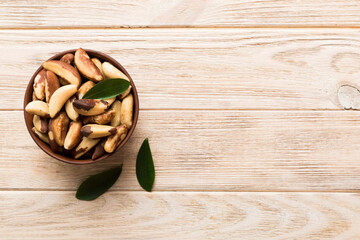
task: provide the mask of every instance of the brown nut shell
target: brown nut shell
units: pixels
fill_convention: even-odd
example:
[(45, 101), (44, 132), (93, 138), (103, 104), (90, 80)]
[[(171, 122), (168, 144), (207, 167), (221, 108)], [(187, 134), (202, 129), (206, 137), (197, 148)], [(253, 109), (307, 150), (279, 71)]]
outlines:
[(102, 125), (109, 123), (114, 118), (115, 114), (115, 110), (110, 109), (102, 114), (98, 115), (90, 116), (83, 117), (82, 120), (84, 124), (95, 123)]
[(82, 99), (86, 92), (90, 90), (95, 84), (95, 83), (91, 81), (88, 81), (83, 84), (81, 86), (78, 90), (77, 93), (78, 99)]
[(108, 137), (104, 145), (104, 150), (109, 153), (112, 153), (116, 148), (125, 138), (127, 134), (127, 130), (128, 131), (125, 125), (121, 125), (117, 127), (116, 128), (116, 132), (115, 134)]
[(125, 125), (126, 125), (127, 128), (131, 128), (133, 119), (133, 105), (134, 103), (133, 96), (134, 95), (130, 94), (122, 101), (121, 112), (121, 123)]
[(65, 106), (65, 110), (69, 118), (73, 121), (78, 121), (79, 119), (79, 115), (75, 110), (73, 106), (73, 101), (75, 100), (75, 96), (72, 97), (66, 101)]
[(104, 150), (104, 146), (106, 139), (103, 139), (102, 141), (97, 144), (94, 150), (94, 152), (91, 158), (94, 160), (104, 155), (107, 152)]
[(47, 120), (44, 119), (37, 115), (34, 115), (33, 118), (33, 124), (36, 130), (42, 133), (47, 133), (48, 129), (48, 124)]
[(69, 98), (76, 93), (77, 89), (75, 85), (67, 85), (59, 88), (54, 92), (49, 102), (49, 113), (51, 118), (55, 117), (57, 113), (61, 110), (64, 105)]
[(56, 143), (55, 139), (55, 135), (52, 128), (53, 124), (53, 119), (50, 119), (49, 123), (48, 127), (49, 125), (48, 133), (49, 143), (50, 147), (53, 152), (59, 152), (61, 150), (57, 143)]
[(81, 128), (81, 134), (86, 137), (91, 138), (99, 138), (108, 136), (116, 133), (116, 128), (115, 128), (111, 126), (105, 125), (91, 124), (87, 124)]
[(118, 96), (119, 99), (122, 100), (130, 94), (131, 90), (131, 86), (129, 86), (129, 88), (123, 92), (123, 93)]
[(103, 62), (102, 65), (102, 69), (104, 73), (105, 77), (105, 79), (114, 78), (121, 78), (126, 80), (129, 81), (129, 78), (122, 72), (110, 63), (108, 62)]
[(102, 65), (101, 61), (97, 58), (92, 58), (91, 60), (98, 68), (103, 76), (104, 78), (103, 70), (102, 69)]
[[(71, 65), (72, 64), (74, 59), (74, 55), (70, 53), (68, 53), (61, 57), (60, 61), (64, 62)], [(62, 86), (67, 85), (70, 83), (64, 79), (60, 77), (59, 78), (59, 82)]]
[(33, 114), (37, 115), (41, 117), (48, 118), (49, 116), (49, 108), (48, 104), (42, 101), (38, 100), (30, 102), (29, 102), (25, 108), (25, 111), (31, 114)]
[(64, 146), (65, 139), (69, 123), (69, 119), (65, 112), (60, 112), (58, 116), (51, 121), (51, 128), (54, 135), (55, 143), (56, 141), (57, 145), (61, 147)]
[(69, 85), (69, 83), (65, 80), (63, 78), (59, 77), (58, 79), (61, 86)]
[(106, 101), (102, 100), (90, 99), (75, 99), (73, 103), (73, 106), (75, 110), (76, 111), (80, 114), (86, 116), (90, 116), (97, 115), (101, 114), (105, 112), (109, 106), (109, 105)]
[(90, 58), (86, 52), (81, 48), (78, 48), (75, 53), (74, 62), (77, 68), (81, 74), (90, 80), (97, 82), (104, 80), (104, 78), (100, 70), (94, 63)]
[(100, 140), (101, 139), (95, 139), (84, 137), (82, 137), (82, 139), (78, 146), (75, 148), (72, 155), (73, 155), (75, 159), (77, 159), (84, 155), (86, 153), (94, 147)]
[(45, 98), (45, 86), (46, 70), (44, 69), (42, 69), (37, 75), (34, 80), (33, 88), (36, 99), (40, 100), (44, 100)]
[(108, 106), (111, 106), (112, 104), (116, 99), (116, 97), (111, 98), (102, 100), (108, 103)]
[(39, 132), (39, 130), (38, 132), (34, 126), (32, 129), (32, 130), (42, 141), (48, 144), (49, 144), (49, 138), (47, 134)]
[(122, 103), (118, 100), (117, 100), (112, 104), (111, 109), (112, 110), (114, 110), (114, 116), (111, 121), (111, 126), (116, 127), (120, 125), (121, 123), (121, 105)]
[(36, 96), (34, 91), (33, 90), (32, 97), (32, 101), (40, 100), (36, 97)]
[(60, 60), (61, 61), (66, 63), (70, 65), (73, 63), (74, 59), (74, 55), (72, 53), (68, 53), (68, 54), (63, 55)]
[(48, 60), (43, 63), (42, 66), (46, 69), (53, 72), (65, 80), (70, 84), (77, 85), (75, 86), (79, 87), (81, 83), (81, 77), (78, 71), (72, 66), (62, 61), (56, 60)]
[(82, 137), (82, 135), (80, 131), (82, 127), (82, 123), (78, 121), (76, 122), (75, 123), (74, 121), (70, 123), (68, 132), (67, 132), (64, 143), (64, 148), (67, 150), (69, 150), (73, 148), (81, 141)]
[[(128, 77), (122, 72), (114, 66), (108, 62), (103, 62), (102, 67), (103, 72), (105, 77), (105, 79), (114, 78), (121, 78), (126, 80), (129, 81)], [(131, 86), (129, 86), (129, 87), (125, 92), (120, 95), (119, 94), (119, 99), (123, 99), (124, 98), (129, 94), (131, 90)]]
[(45, 90), (46, 102), (49, 103), (51, 97), (55, 91), (59, 88), (60, 88), (60, 84), (58, 78), (54, 73), (50, 71), (46, 71), (45, 86)]

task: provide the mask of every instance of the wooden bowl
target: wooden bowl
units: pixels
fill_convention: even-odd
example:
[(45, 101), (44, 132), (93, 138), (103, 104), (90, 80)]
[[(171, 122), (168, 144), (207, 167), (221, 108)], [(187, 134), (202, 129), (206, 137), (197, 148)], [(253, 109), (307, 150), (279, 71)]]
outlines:
[[(63, 162), (74, 164), (88, 164), (92, 163), (97, 162), (106, 158), (113, 154), (126, 144), (135, 129), (138, 118), (139, 110), (139, 103), (138, 96), (135, 85), (130, 76), (123, 66), (114, 59), (107, 55), (103, 53), (96, 51), (88, 49), (84, 49), (90, 57), (96, 57), (102, 61), (106, 61), (110, 63), (120, 70), (129, 78), (132, 88), (132, 92), (134, 99), (133, 120), (133, 124), (124, 140), (121, 143), (115, 150), (113, 153), (108, 153), (94, 160), (90, 159), (76, 159), (57, 153), (53, 152), (48, 145), (38, 138), (36, 134), (32, 131), (33, 125), (32, 121), (33, 115), (26, 112), (25, 109), (26, 105), (32, 100), (33, 86), (34, 80), (37, 75), (44, 67), (40, 66), (31, 78), (27, 87), (24, 98), (24, 113), (25, 123), (27, 127), (28, 131), (30, 135), (38, 146), (46, 153), (50, 156), (54, 158)], [(64, 54), (71, 53), (75, 54), (76, 49), (72, 49), (74, 50), (69, 50), (59, 53), (52, 57), (47, 60), (59, 60)]]

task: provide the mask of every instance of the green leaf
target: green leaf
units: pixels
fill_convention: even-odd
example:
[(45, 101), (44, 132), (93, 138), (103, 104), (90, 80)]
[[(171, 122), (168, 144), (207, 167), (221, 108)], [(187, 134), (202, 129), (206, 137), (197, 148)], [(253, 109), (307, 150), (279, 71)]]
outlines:
[(130, 82), (124, 79), (118, 78), (114, 78), (110, 79), (104, 80), (98, 83), (94, 86), (88, 91), (86, 93), (83, 97), (83, 99), (106, 99), (118, 96), (119, 95), (126, 91), (130, 85)]
[(76, 196), (77, 199), (82, 200), (90, 201), (95, 199), (102, 195), (104, 193), (116, 182), (120, 175), (122, 170), (122, 165), (118, 166), (120, 167), (113, 168), (97, 174), (89, 177), (81, 184), (77, 191)]
[(151, 192), (153, 185), (155, 177), (155, 172), (153, 160), (148, 140), (148, 138), (146, 138), (143, 142), (137, 156), (136, 167), (136, 172), (137, 178), (139, 183), (143, 189), (149, 192)]

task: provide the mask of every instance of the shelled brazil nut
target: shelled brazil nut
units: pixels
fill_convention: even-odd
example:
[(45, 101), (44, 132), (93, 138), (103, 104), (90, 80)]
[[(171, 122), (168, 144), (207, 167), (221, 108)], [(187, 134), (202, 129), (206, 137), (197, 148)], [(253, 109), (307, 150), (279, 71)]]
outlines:
[(121, 71), (107, 61), (102, 62), (100, 58), (91, 58), (85, 50), (78, 48), (74, 54), (68, 53), (62, 56), (57, 60), (51, 60), (45, 61), (42, 65), (43, 68), (34, 79), (32, 96), (33, 101), (29, 102), (25, 108), (25, 111), (33, 115), (33, 126), (32, 130), (39, 139), (49, 145), (52, 151), (79, 159), (85, 155), (90, 156), (94, 160), (107, 153), (112, 153), (120, 144), (125, 138), (132, 125), (133, 119), (133, 111), (134, 101), (131, 92), (131, 86), (125, 85), (120, 95), (115, 94), (106, 99), (83, 99), (87, 92), (102, 81), (112, 78), (120, 78), (129, 81), (128, 77)]

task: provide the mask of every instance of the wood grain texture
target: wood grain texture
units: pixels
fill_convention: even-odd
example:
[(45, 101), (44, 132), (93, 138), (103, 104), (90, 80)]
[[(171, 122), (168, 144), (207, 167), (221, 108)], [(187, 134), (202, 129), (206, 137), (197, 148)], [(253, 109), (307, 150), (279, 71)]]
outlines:
[(4, 239), (85, 239), (224, 239), (360, 239), (360, 233), (360, 195), (343, 193), (324, 194), (314, 193), (178, 193), (171, 192), (159, 193), (109, 192), (92, 202), (79, 201), (74, 198), (75, 192), (6, 192), (0, 192), (0, 210), (1, 214), (0, 237)]
[(125, 162), (121, 179), (116, 184), (113, 189), (130, 190), (141, 190), (136, 180), (135, 161), (138, 150), (143, 140), (149, 137), (156, 170), (155, 191), (185, 190), (230, 191), (358, 191), (360, 187), (360, 162), (358, 157), (360, 153), (360, 112), (353, 111), (201, 111), (144, 110), (140, 112), (139, 122), (131, 139), (116, 155), (94, 165), (76, 166), (62, 163), (48, 156), (38, 148), (28, 134), (23, 121), (22, 111), (0, 111), (0, 144), (1, 148), (0, 183), (1, 189), (76, 189), (87, 176)]
[[(360, 112), (340, 109), (360, 109), (360, 5), (358, 0), (277, 0), (250, 0), (246, 1), (218, 0), (119, 0), (100, 1), (92, 0), (11, 0), (0, 1), (0, 197), (0, 239), (242, 239), (360, 239)], [(32, 74), (44, 60), (61, 51), (79, 47), (88, 48), (101, 51), (117, 59), (129, 72), (135, 81), (140, 98), (140, 118), (133, 136), (123, 149), (109, 159), (92, 165), (76, 166), (62, 163), (48, 156), (37, 147), (26, 130), (21, 109), (26, 86)], [(90, 175), (120, 164), (124, 163), (122, 175), (109, 192), (92, 202), (79, 201), (75, 197), (75, 191), (81, 182)], [(145, 137), (149, 137), (155, 163), (156, 177), (153, 194), (142, 191), (136, 179), (135, 160), (140, 145)]]
[(119, 29), (115, 30), (0, 30), (0, 51), (4, 54), (0, 55), (0, 93), (1, 109), (21, 109), (26, 85), (31, 76), (42, 62), (54, 54), (67, 49), (83, 47), (102, 51), (118, 60), (132, 76), (136, 84), (140, 98), (140, 108), (145, 109), (317, 109), (341, 109), (337, 95), (338, 88), (342, 85), (360, 86), (360, 31), (353, 29), (252, 29)]
[(93, 0), (54, 0), (50, 1), (42, 0), (2, 0), (0, 4), (0, 16), (1, 28), (25, 28), (56, 27), (119, 27), (186, 26), (196, 27), (207, 26), (228, 26), (235, 27), (258, 26), (262, 27), (277, 26), (360, 26), (360, 6), (356, 0), (342, 0), (338, 1), (328, 0), (304, 0), (300, 1), (292, 0), (279, 0), (275, 1), (261, 0), (236, 1), (232, 0), (200, 0), (196, 1), (188, 0), (120, 0), (122, 1), (112, 0), (104, 2)]

